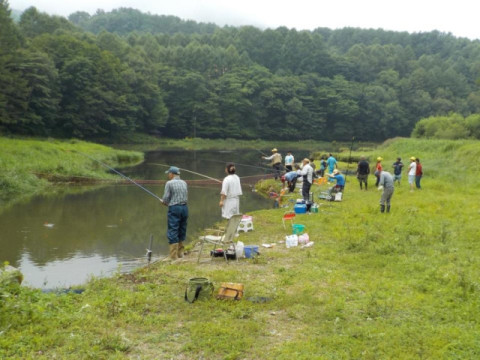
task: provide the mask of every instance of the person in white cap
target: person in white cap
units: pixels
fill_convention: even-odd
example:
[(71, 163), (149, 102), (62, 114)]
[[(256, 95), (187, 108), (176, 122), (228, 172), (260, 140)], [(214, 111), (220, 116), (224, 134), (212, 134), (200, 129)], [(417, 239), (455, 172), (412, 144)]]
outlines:
[(268, 157), (262, 156), (262, 159), (271, 161), (272, 168), (274, 169), (275, 180), (276, 180), (281, 177), (281, 171), (282, 157), (280, 153), (278, 153), (277, 149), (273, 147), (272, 151), (272, 155)]
[(168, 175), (169, 181), (167, 181), (162, 199), (162, 203), (168, 207), (167, 220), (167, 236), (169, 244), (169, 255), (165, 260), (173, 261), (183, 257), (184, 253), (184, 247), (183, 242), (185, 241), (186, 237), (188, 214), (188, 208), (187, 204), (188, 198), (188, 191), (186, 182), (180, 179), (180, 169), (172, 165), (166, 172)]
[(412, 156), (410, 159), (410, 163), (408, 169), (408, 181), (410, 185), (410, 191), (412, 191), (414, 190), (416, 171), (416, 158)]

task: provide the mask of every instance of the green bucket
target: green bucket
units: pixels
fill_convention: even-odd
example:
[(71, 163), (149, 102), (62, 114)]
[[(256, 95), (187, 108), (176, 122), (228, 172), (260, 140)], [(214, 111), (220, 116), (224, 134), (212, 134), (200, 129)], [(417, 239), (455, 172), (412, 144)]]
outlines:
[(207, 278), (203, 278), (199, 277), (197, 278), (193, 278), (189, 279), (185, 292), (185, 301), (192, 303), (199, 299), (206, 299), (211, 298), (213, 293), (214, 289), (213, 283)]

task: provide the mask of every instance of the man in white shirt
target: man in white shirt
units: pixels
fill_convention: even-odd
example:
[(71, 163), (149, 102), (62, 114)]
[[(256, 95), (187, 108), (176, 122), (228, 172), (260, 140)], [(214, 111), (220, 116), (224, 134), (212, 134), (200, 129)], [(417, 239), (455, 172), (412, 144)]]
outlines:
[(235, 173), (236, 171), (234, 163), (227, 163), (225, 171), (227, 174), (222, 183), (221, 197), (219, 205), (222, 209), (222, 217), (226, 219), (230, 219), (233, 215), (240, 214), (239, 207), (239, 198), (242, 194), (240, 179)]
[(416, 159), (415, 157), (411, 157), (410, 159), (410, 163), (408, 169), (408, 181), (410, 185), (410, 191), (413, 191), (414, 189), (415, 180), (416, 170)]
[(303, 198), (305, 201), (309, 201), (309, 199), (310, 189), (313, 182), (313, 169), (310, 164), (310, 160), (306, 158), (302, 161), (303, 165), (302, 169), (297, 171), (298, 175), (303, 177), (302, 194)]

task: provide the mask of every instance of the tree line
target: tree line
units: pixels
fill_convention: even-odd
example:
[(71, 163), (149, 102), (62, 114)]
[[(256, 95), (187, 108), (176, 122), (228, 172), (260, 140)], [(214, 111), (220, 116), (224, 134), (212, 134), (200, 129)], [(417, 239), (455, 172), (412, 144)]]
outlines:
[(346, 29), (334, 30), (319, 28), (313, 31), (299, 31), (283, 27), (263, 30), (251, 26), (225, 27), (182, 20), (176, 17), (145, 14), (133, 9), (120, 9), (109, 12), (98, 11), (93, 15), (81, 12), (71, 14), (68, 19), (43, 13), (32, 7), (24, 11), (17, 23), (12, 20), (8, 1), (0, 0), (0, 129), (1, 133), (93, 139), (113, 138), (134, 132), (177, 138), (196, 136), (214, 138), (343, 140), (347, 139), (380, 140), (396, 136), (409, 136), (419, 119), (456, 113), (465, 117), (480, 112), (480, 43), (438, 32), (412, 34), (379, 30)]

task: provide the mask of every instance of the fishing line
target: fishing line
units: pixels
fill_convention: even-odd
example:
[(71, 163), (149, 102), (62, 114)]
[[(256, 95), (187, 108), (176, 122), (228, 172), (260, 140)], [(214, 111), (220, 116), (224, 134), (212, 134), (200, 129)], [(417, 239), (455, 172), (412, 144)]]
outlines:
[[(261, 166), (256, 166), (252, 165), (233, 162), (235, 166), (242, 166), (256, 168), (272, 172), (274, 172), (275, 171), (270, 168)], [(201, 159), (200, 161), (212, 162), (221, 163), (225, 163), (225, 161), (216, 160), (208, 159)]]
[(158, 196), (139, 184), (127, 176), (118, 171), (112, 167), (88, 155), (77, 150), (73, 151), (88, 158), (100, 164), (105, 167), (114, 172), (123, 178), (129, 181), (141, 189), (157, 199), (163, 203), (163, 200)]
[[(196, 172), (183, 168), (178, 168), (181, 170), (197, 175), (204, 177), (211, 180), (215, 181), (219, 183), (221, 183), (223, 182), (217, 179), (200, 173)], [(166, 167), (170, 167), (170, 165), (157, 163), (149, 163), (149, 165), (153, 165)]]

